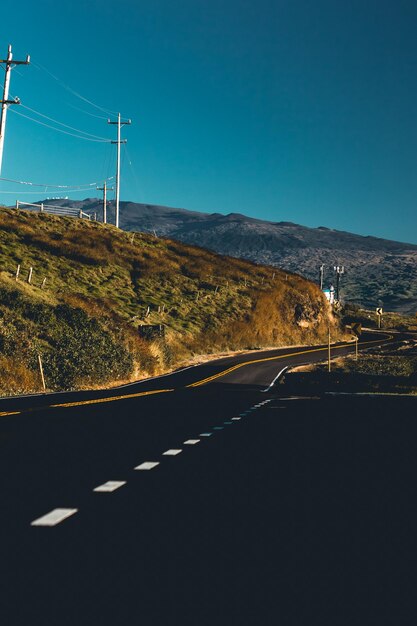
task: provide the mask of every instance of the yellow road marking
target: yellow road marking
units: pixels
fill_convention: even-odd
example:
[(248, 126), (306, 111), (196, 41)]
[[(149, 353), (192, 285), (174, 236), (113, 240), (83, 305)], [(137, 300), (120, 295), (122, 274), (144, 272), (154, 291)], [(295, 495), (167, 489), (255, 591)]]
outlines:
[[(316, 348), (298, 352), (286, 353), (286, 354), (254, 360), (244, 362), (233, 366), (221, 372), (191, 384), (186, 387), (191, 388), (201, 386), (245, 366), (258, 363), (282, 359), (288, 357), (322, 351), (326, 351), (328, 348), (327, 346), (320, 348)], [(332, 346), (333, 350), (349, 347), (354, 347), (354, 344), (350, 343), (346, 343), (339, 346)], [(378, 340), (373, 340), (360, 344), (362, 347), (369, 344), (381, 342)], [(393, 339), (393, 335), (389, 335), (387, 340)]]
[(157, 390), (137, 393), (120, 396), (116, 396), (105, 398), (101, 398), (89, 400), (73, 402), (59, 404), (49, 405), (48, 409), (49, 408), (66, 408), (71, 407), (88, 405), (115, 401), (128, 399), (138, 397), (151, 395), (165, 393), (174, 391), (174, 389), (164, 389), (160, 390)]
[[(206, 384), (231, 372), (247, 365), (282, 359), (287, 357), (328, 350), (326, 345), (325, 347), (312, 349), (298, 352), (287, 353), (282, 355), (249, 361), (244, 362), (231, 367), (219, 373), (191, 384), (186, 387), (190, 388), (197, 387)], [(65, 408), (110, 402), (127, 399), (152, 395), (164, 393), (173, 392), (175, 389), (162, 389), (160, 390), (149, 391), (119, 396), (114, 396), (106, 398), (102, 398), (73, 402), (57, 404), (42, 407), (38, 407), (39, 409), (58, 408)], [(23, 413), (35, 411), (37, 408), (31, 408), (20, 411), (0, 412), (0, 417), (15, 415), (19, 415)], [(350, 343), (337, 346), (333, 346), (333, 350), (345, 347), (354, 346)], [(359, 344), (362, 346), (380, 342), (380, 340), (373, 340)], [(394, 339), (393, 335), (388, 335), (387, 340)]]
[(171, 392), (175, 389), (163, 389), (161, 390), (157, 390), (137, 393), (120, 396), (115, 396), (106, 398), (102, 398), (80, 401), (57, 404), (35, 407), (31, 407), (27, 409), (23, 409), (22, 411), (4, 412), (0, 412), (0, 417), (14, 415), (31, 412), (38, 410), (42, 410), (54, 408), (66, 408), (87, 405), (110, 402), (138, 397)]

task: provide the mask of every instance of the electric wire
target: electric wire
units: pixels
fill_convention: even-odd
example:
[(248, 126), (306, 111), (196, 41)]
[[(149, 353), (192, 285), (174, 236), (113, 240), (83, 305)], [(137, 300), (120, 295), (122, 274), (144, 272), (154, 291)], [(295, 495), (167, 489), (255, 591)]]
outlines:
[(131, 157), (126, 144), (124, 144), (124, 150), (125, 150), (128, 161), (129, 167), (136, 186), (136, 190), (140, 195), (141, 186), (139, 182), (139, 178), (138, 177), (135, 169), (133, 165)]
[(96, 139), (80, 135), (75, 134), (62, 129), (57, 128), (43, 122), (27, 115), (19, 111), (14, 108), (9, 110), (14, 114), (18, 115), (38, 124), (51, 129), (55, 131), (87, 141), (99, 143), (111, 143), (111, 140), (103, 139)]
[[(18, 180), (2, 177), (0, 177), (0, 180), (18, 184), (39, 187), (48, 188), (67, 189), (71, 188), (72, 190), (77, 189), (86, 189), (95, 186), (99, 183), (96, 182), (88, 183), (77, 185), (62, 185), (50, 184), (42, 183), (42, 184), (25, 181)], [(106, 182), (113, 180), (114, 176), (107, 178)]]
[[(12, 194), (20, 196), (21, 195), (26, 195), (43, 194), (47, 193), (48, 189), (47, 188), (42, 191), (16, 191), (4, 190), (0, 190), (0, 196), (3, 194)], [(71, 192), (83, 191), (87, 191), (90, 189), (81, 189), (77, 188), (71, 189), (73, 188), (68, 188), (64, 191)]]
[(56, 76), (46, 68), (40, 64), (32, 61), (32, 65), (38, 69), (44, 71), (49, 75), (59, 84), (65, 89), (73, 95), (92, 106), (105, 113), (109, 115), (117, 115), (117, 113), (115, 112), (100, 106), (89, 100), (73, 89)]
[(90, 116), (94, 118), (103, 120), (108, 121), (108, 117), (91, 113), (80, 108), (68, 102), (65, 102), (66, 105), (86, 115)]
[(26, 105), (20, 104), (20, 106), (41, 117), (48, 120), (60, 125), (71, 130), (81, 133), (93, 138), (98, 139), (105, 141), (109, 141), (106, 138), (95, 135), (79, 129), (68, 125), (55, 119), (48, 116)]

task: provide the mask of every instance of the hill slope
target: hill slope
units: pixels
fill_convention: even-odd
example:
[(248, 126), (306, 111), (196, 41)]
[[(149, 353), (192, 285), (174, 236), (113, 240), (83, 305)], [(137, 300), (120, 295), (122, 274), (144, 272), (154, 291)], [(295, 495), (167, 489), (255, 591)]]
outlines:
[[(2, 380), (0, 388), (3, 393), (13, 385), (15, 390), (25, 391), (38, 387), (37, 354), (42, 353), (48, 386), (52, 388), (78, 387), (132, 379), (166, 371), (197, 354), (300, 343), (314, 343), (325, 339), (329, 321), (336, 328), (326, 301), (318, 288), (301, 277), (236, 259), (221, 257), (209, 251), (149, 235), (128, 233), (96, 222), (7, 209), (0, 211), (0, 368)], [(144, 326), (161, 324), (166, 326), (166, 337), (143, 338)], [(31, 283), (27, 282), (30, 268), (34, 268)], [(17, 282), (15, 277), (18, 264), (20, 269)]]
[[(345, 265), (346, 271), (342, 283), (342, 297), (369, 310), (381, 305), (387, 310), (413, 314), (417, 311), (417, 282), (414, 277), (417, 260), (417, 246), (368, 236), (363, 236), (322, 227), (311, 228), (288, 222), (268, 222), (251, 218), (238, 214), (222, 215), (217, 213), (209, 214), (158, 206), (121, 202), (120, 224), (123, 229), (151, 232), (155, 229), (159, 236), (173, 237), (177, 240), (206, 247), (219, 253), (277, 266), (292, 272), (297, 272), (316, 282), (320, 265), (325, 264), (325, 282), (328, 286), (334, 280), (333, 265)], [(89, 212), (96, 211), (100, 219), (102, 214), (101, 203), (96, 199), (88, 199), (81, 202), (65, 201), (50, 201), (56, 204), (78, 206)], [(114, 214), (114, 203), (110, 203), (110, 220)]]

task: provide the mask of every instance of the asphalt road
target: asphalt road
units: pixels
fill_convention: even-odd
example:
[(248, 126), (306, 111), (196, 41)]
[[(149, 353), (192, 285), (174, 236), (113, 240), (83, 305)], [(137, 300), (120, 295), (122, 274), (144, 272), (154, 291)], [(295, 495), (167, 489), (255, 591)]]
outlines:
[[(248, 361), (248, 355), (195, 368), (141, 385), (120, 389), (123, 400), (104, 401), (117, 393), (24, 399), (3, 404), (0, 420), (0, 468), (2, 501), (0, 569), (0, 622), (8, 626), (64, 625), (267, 624), (415, 624), (416, 490), (417, 480), (415, 398), (344, 397), (315, 400), (284, 399), (276, 391), (261, 393), (285, 364), (323, 357), (323, 352), (303, 354), (300, 348), (295, 356), (282, 356), (290, 351), (251, 355), (258, 363), (234, 367)], [(56, 526), (32, 525), (57, 508), (69, 509), (73, 514)], [(109, 481), (124, 483), (112, 492), (93, 491)], [(65, 405), (31, 411), (36, 402)], [(147, 462), (159, 463), (151, 469), (133, 469)], [(163, 393), (136, 395), (165, 389), (174, 389)]]

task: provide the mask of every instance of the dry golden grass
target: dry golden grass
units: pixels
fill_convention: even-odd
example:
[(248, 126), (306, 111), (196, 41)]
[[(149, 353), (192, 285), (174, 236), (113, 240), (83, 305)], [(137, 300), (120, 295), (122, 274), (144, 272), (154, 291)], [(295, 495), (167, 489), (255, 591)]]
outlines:
[[(113, 227), (78, 219), (6, 209), (0, 209), (0, 287), (6, 293), (17, 292), (31, 306), (21, 305), (23, 313), (15, 332), (30, 333), (31, 340), (48, 352), (54, 349), (54, 341), (38, 309), (44, 305), (46, 318), (57, 305), (67, 304), (73, 309), (81, 309), (120, 345), (133, 356), (131, 379), (162, 373), (196, 355), (295, 344), (310, 344), (325, 341), (329, 323), (334, 337), (340, 332), (323, 295), (317, 286), (296, 275), (238, 259), (216, 255), (210, 251), (141, 233), (126, 233)], [(163, 324), (166, 328), (166, 341), (148, 342), (140, 338), (137, 329), (140, 324)], [(11, 308), (0, 303), (0, 312), (13, 324)], [(33, 280), (31, 285), (26, 282), (29, 267), (33, 267)], [(19, 282), (14, 279), (17, 265), (21, 266)], [(46, 281), (45, 289), (40, 288), (44, 277)], [(38, 317), (33, 321), (33, 310)]]

